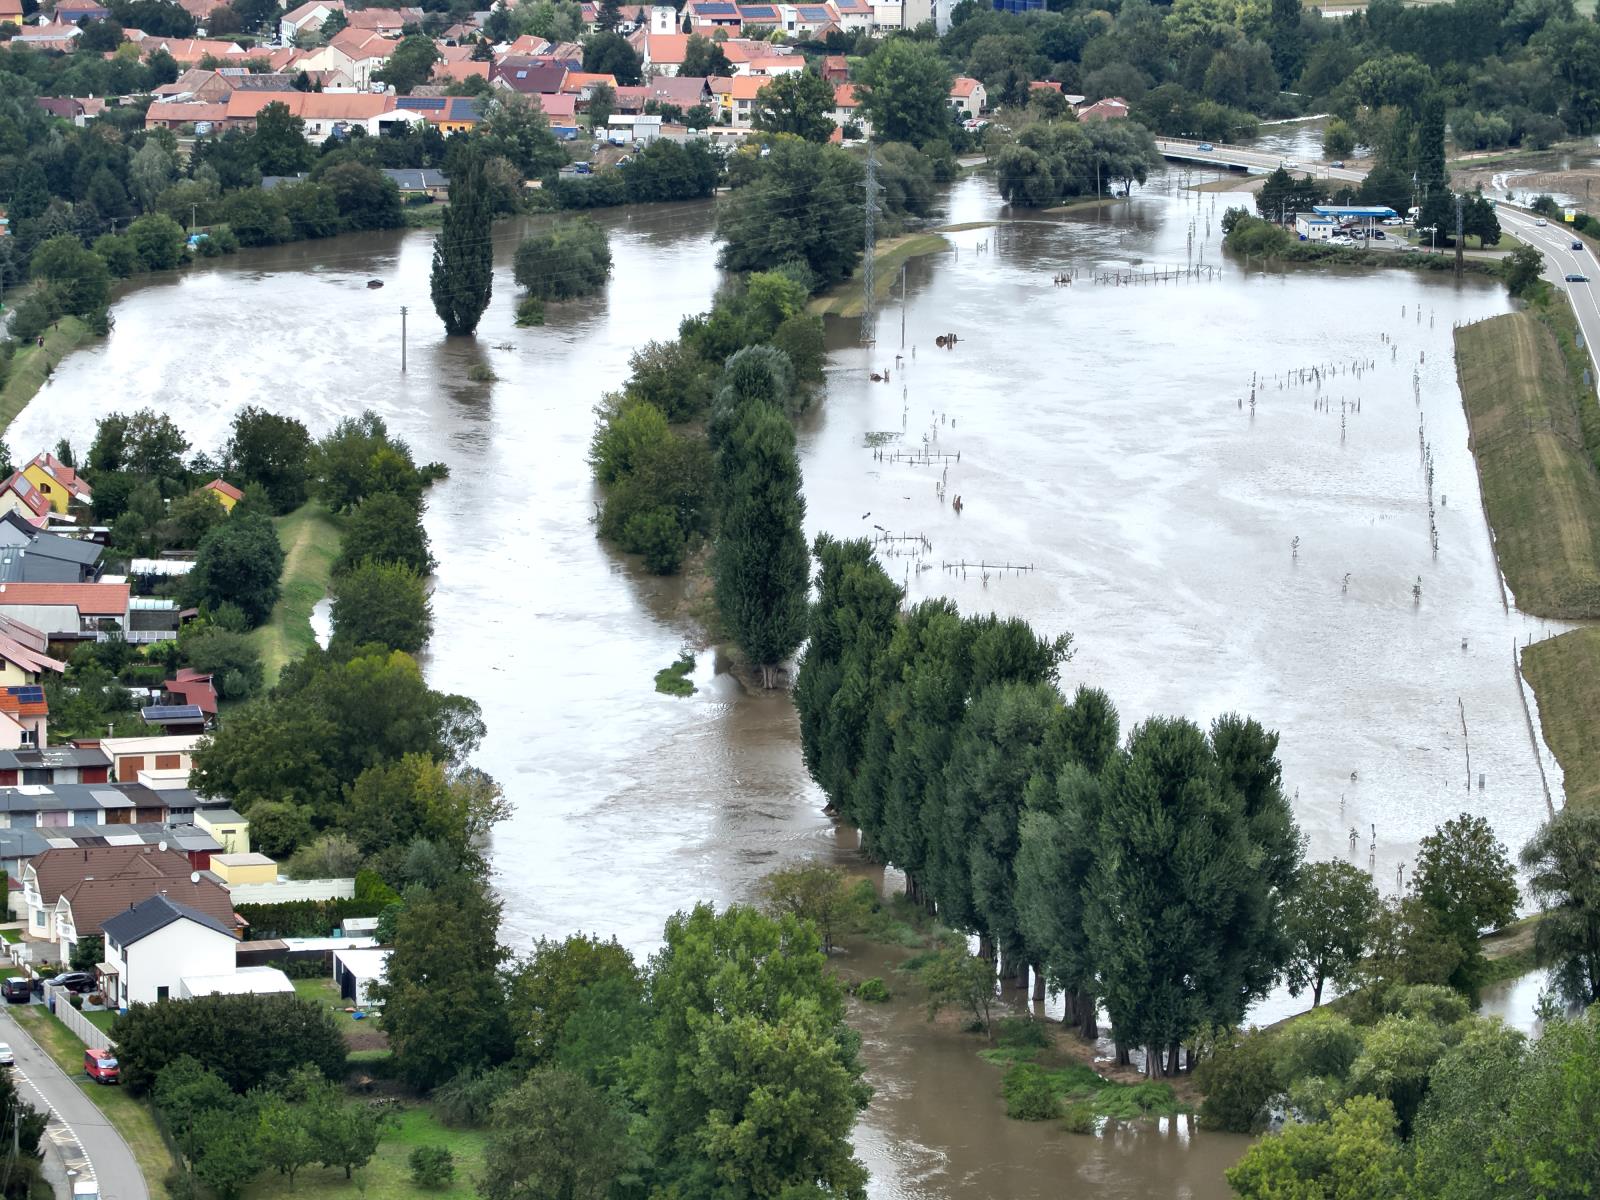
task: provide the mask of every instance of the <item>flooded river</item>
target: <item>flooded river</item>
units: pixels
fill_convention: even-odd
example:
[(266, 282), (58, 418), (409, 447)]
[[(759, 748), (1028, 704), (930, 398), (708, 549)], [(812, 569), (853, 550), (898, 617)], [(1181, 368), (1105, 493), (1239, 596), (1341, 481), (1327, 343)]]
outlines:
[[(911, 263), (906, 279), (906, 363), (886, 386), (867, 379), (900, 349), (899, 295), (883, 309), (874, 350), (859, 348), (856, 323), (830, 325), (830, 386), (800, 427), (811, 529), (926, 535), (932, 554), (886, 560), (915, 598), (942, 593), (1076, 636), (1077, 653), (1063, 680), (1104, 685), (1129, 724), (1155, 713), (1249, 712), (1283, 733), (1280, 754), (1313, 857), (1354, 856), (1390, 892), (1422, 835), (1463, 808), (1485, 813), (1514, 850), (1546, 813), (1537, 763), (1512, 665), (1513, 642), (1557, 631), (1503, 607), (1451, 364), (1451, 324), (1506, 311), (1499, 286), (1409, 275), (1246, 275), (1221, 259), (1217, 224), (1227, 197), (1180, 192), (1166, 176), (1124, 209), (1040, 216), (952, 234), (952, 251)], [(590, 929), (648, 952), (669, 912), (698, 900), (747, 899), (761, 874), (800, 857), (853, 861), (853, 837), (830, 826), (802, 767), (788, 698), (750, 695), (702, 654), (691, 700), (656, 695), (651, 679), (681, 648), (677, 584), (645, 576), (596, 542), (586, 451), (599, 395), (625, 378), (629, 351), (708, 305), (719, 282), (707, 205), (606, 214), (617, 270), (604, 297), (554, 310), (547, 328), (516, 330), (510, 260), (518, 230), (496, 233), (496, 298), (474, 343), (446, 342), (428, 301), (429, 234), (364, 235), (253, 252), (135, 288), (118, 301), (112, 338), (71, 357), (7, 435), (19, 454), (68, 435), (81, 449), (104, 412), (153, 405), (214, 451), (237, 407), (256, 402), (302, 418), (316, 433), (368, 406), (452, 476), (432, 493), (427, 519), (439, 564), (430, 680), (479, 700), (490, 729), (479, 761), (503, 781), (517, 811), (497, 838), (495, 862), (511, 942)], [(993, 1069), (909, 1012), (861, 1013), (877, 1098), (857, 1134), (876, 1197), (1227, 1196), (1220, 1174), (1244, 1143), (1175, 1125), (1092, 1140), (1004, 1119)], [(960, 516), (936, 496), (937, 468), (876, 460), (866, 435), (889, 432), (896, 448), (956, 454), (947, 487), (966, 501)], [(1132, 272), (1195, 262), (1223, 267), (1212, 281), (1114, 286), (1092, 283), (1096, 270)], [(970, 178), (950, 194), (952, 223), (1003, 219), (991, 182)], [(1433, 454), (1439, 551), (1432, 553), (1418, 420)], [(1286, 371), (1372, 362), (1372, 369), (1279, 388)], [(400, 374), (401, 305), (410, 307), (409, 371)], [(1028, 572), (956, 568), (957, 561), (1026, 564)], [(476, 363), (488, 363), (498, 382), (468, 382)], [(961, 334), (955, 351), (934, 349), (943, 331)], [(1075, 271), (1073, 287), (1052, 287), (1051, 274)]]

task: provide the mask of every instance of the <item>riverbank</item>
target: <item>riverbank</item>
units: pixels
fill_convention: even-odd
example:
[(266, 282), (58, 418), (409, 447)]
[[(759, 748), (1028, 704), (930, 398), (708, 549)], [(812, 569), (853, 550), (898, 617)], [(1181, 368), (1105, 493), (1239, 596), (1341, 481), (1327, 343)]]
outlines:
[(1585, 447), (1578, 397), (1556, 337), (1533, 315), (1517, 312), (1459, 328), (1455, 334), (1458, 374), (1486, 510), (1500, 567), (1520, 610), (1540, 616), (1573, 619), (1600, 617), (1600, 479)]
[(44, 345), (31, 344), (19, 347), (11, 361), (4, 385), (0, 390), (0, 432), (4, 431), (44, 385), (62, 359), (93, 336), (84, 323), (76, 317), (68, 316), (60, 319), (44, 335)]
[(1600, 712), (1600, 627), (1575, 630), (1525, 647), (1521, 656), (1522, 673), (1537, 697), (1542, 736), (1564, 772), (1567, 804), (1580, 807), (1600, 805), (1600, 729), (1593, 714)]
[[(921, 233), (900, 236), (880, 243), (874, 256), (874, 297), (880, 300), (888, 296), (897, 280), (901, 266), (913, 258), (948, 250), (950, 242), (940, 233)], [(850, 278), (813, 298), (807, 310), (816, 315), (850, 317), (860, 316), (864, 305), (864, 289), (862, 272), (859, 267)]]
[(261, 653), (266, 686), (272, 687), (285, 664), (299, 658), (316, 643), (311, 623), (312, 610), (327, 594), (333, 564), (338, 555), (342, 538), (339, 519), (320, 504), (313, 502), (273, 521), (285, 553), (280, 597), (268, 621), (251, 635)]

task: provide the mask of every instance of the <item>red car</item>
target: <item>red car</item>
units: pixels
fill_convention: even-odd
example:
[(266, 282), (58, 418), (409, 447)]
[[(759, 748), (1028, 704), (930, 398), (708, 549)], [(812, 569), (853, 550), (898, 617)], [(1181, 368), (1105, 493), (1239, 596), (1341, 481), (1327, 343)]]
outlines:
[(104, 1084), (118, 1084), (120, 1079), (119, 1063), (109, 1049), (101, 1048), (85, 1049), (84, 1061), (85, 1074), (91, 1079)]

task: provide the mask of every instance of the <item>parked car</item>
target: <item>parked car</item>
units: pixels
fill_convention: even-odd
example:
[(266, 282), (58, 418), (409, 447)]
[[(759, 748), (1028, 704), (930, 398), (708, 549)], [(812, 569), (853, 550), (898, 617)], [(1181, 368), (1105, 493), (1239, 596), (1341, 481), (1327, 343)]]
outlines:
[(1331, 245), (1348, 247), (1354, 244), (1351, 238), (1343, 235), (1335, 235), (1328, 240)]
[(0, 1043), (0, 1066), (15, 1066), (15, 1056), (9, 1045), (5, 1043)]
[(1202, 142), (1197, 146), (1197, 150), (1201, 152), (1211, 152), (1215, 149), (1212, 144), (1208, 142)]
[(48, 982), (53, 985), (74, 993), (85, 994), (95, 990), (97, 986), (96, 978), (89, 972), (65, 972), (52, 978)]
[(1574, 239), (1571, 243), (1570, 248), (1575, 251), (1581, 251), (1585, 249), (1585, 243), (1580, 240)]
[(4, 980), (0, 987), (0, 992), (6, 1001), (12, 1003), (26, 1003), (32, 998), (32, 983), (27, 977), (12, 977)]
[(1387, 236), (1381, 229), (1374, 229), (1370, 236), (1374, 239), (1381, 240), (1385, 240)]
[(1336, 169), (1342, 169), (1346, 166), (1343, 160), (1334, 160), (1329, 163), (1329, 167)]
[(120, 1080), (120, 1070), (118, 1062), (111, 1050), (104, 1048), (89, 1048), (84, 1051), (84, 1071), (89, 1078), (103, 1084), (118, 1084)]
[(1569, 273), (1564, 276), (1566, 282), (1573, 283), (1588, 283), (1590, 278), (1580, 273)]

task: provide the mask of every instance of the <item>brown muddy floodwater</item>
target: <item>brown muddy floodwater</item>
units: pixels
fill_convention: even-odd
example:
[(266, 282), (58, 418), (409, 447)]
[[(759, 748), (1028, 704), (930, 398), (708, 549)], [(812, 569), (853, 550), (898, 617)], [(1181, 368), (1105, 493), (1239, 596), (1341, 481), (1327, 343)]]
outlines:
[[(1464, 808), (1484, 813), (1516, 849), (1546, 812), (1513, 664), (1513, 643), (1559, 631), (1503, 607), (1451, 363), (1451, 324), (1506, 311), (1499, 287), (1406, 275), (1243, 274), (1218, 253), (1219, 197), (1183, 192), (1165, 175), (1129, 206), (1062, 216), (1004, 213), (989, 180), (965, 179), (949, 195), (949, 220), (1004, 222), (952, 234), (953, 251), (912, 263), (907, 276), (907, 363), (898, 368), (899, 298), (884, 306), (875, 349), (860, 349), (855, 322), (832, 324), (829, 389), (800, 428), (811, 529), (926, 535), (932, 554), (884, 560), (916, 598), (942, 593), (1077, 637), (1063, 683), (1106, 686), (1128, 724), (1155, 713), (1249, 712), (1282, 732), (1281, 759), (1313, 857), (1354, 856), (1388, 893), (1424, 833)], [(688, 701), (655, 694), (651, 678), (682, 646), (675, 583), (648, 577), (595, 541), (587, 450), (595, 401), (626, 376), (629, 351), (708, 305), (719, 282), (707, 205), (600, 214), (613, 236), (615, 275), (603, 298), (552, 309), (546, 328), (516, 330), (510, 264), (518, 229), (496, 232), (496, 298), (475, 341), (446, 341), (428, 303), (429, 234), (368, 235), (253, 252), (133, 288), (118, 300), (112, 337), (71, 357), (8, 434), (18, 453), (68, 437), (82, 449), (99, 415), (149, 405), (170, 413), (202, 449), (216, 451), (234, 410), (253, 402), (302, 418), (316, 434), (368, 406), (452, 476), (432, 492), (427, 519), (439, 563), (430, 680), (479, 700), (490, 729), (479, 762), (503, 782), (517, 812), (496, 838), (495, 863), (511, 943), (594, 930), (648, 953), (668, 913), (697, 901), (747, 899), (762, 873), (801, 857), (853, 862), (854, 835), (832, 828), (802, 767), (788, 698), (748, 694), (705, 653)], [(994, 1072), (964, 1039), (928, 1028), (913, 1009), (859, 1013), (877, 1097), (857, 1132), (875, 1197), (1227, 1196), (1221, 1173), (1245, 1144), (1173, 1123), (1086, 1139), (1004, 1119)], [(1097, 287), (1093, 271), (1195, 263), (1224, 268), (1212, 282)], [(946, 484), (967, 506), (959, 517), (935, 492), (942, 468), (879, 460), (866, 443), (873, 432), (896, 435), (883, 450), (959, 452)], [(1418, 420), (1433, 454), (1439, 549), (1432, 553)], [(962, 560), (1031, 565), (1024, 574), (942, 568)], [(1289, 370), (1332, 368), (1322, 384), (1278, 385)], [(400, 306), (410, 308), (409, 373), (400, 374)], [(1295, 1007), (1281, 995), (1259, 1007), (1264, 1020)], [(490, 364), (498, 382), (468, 382), (475, 363)], [(953, 352), (933, 347), (946, 330), (962, 337)], [(1052, 287), (1051, 274), (1078, 271), (1073, 287)]]

